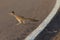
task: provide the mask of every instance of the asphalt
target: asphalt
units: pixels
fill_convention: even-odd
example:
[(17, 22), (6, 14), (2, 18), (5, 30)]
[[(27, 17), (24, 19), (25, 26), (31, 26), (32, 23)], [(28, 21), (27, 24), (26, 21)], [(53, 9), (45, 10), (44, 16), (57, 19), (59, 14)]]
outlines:
[(60, 33), (60, 8), (54, 17), (44, 30), (41, 32), (42, 33), (38, 35), (35, 39), (36, 40), (60, 40), (60, 35), (59, 37)]

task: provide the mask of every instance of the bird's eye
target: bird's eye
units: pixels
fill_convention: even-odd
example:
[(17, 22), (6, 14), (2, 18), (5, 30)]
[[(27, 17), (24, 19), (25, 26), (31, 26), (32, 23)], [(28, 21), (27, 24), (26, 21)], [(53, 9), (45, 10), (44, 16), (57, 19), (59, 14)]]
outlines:
[(15, 13), (13, 10), (12, 13)]

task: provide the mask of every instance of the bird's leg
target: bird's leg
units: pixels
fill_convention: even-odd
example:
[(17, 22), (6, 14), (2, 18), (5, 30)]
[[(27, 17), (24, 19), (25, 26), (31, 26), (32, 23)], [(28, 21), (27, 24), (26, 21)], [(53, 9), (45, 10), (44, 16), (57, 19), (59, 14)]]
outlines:
[(25, 24), (25, 21), (23, 21), (23, 24)]
[(15, 25), (18, 25), (22, 23), (23, 22), (21, 20), (17, 21), (20, 22)]
[(25, 21), (21, 20), (17, 22), (20, 22), (15, 25), (24, 24), (25, 24)]

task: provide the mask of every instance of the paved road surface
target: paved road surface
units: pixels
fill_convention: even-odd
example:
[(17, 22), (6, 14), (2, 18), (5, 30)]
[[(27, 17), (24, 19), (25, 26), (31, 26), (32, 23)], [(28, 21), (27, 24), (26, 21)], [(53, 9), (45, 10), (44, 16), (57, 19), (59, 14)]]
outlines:
[(60, 40), (60, 9), (55, 16), (47, 26), (44, 30), (45, 31), (40, 32), (42, 33), (38, 35), (35, 40)]

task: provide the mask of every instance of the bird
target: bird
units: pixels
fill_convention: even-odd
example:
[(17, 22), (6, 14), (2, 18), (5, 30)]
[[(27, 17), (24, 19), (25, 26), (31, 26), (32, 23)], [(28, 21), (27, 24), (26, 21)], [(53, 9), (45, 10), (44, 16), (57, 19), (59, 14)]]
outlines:
[(40, 21), (32, 18), (24, 18), (26, 17), (16, 15), (14, 11), (10, 12), (12, 13), (8, 13), (13, 16), (14, 16), (19, 23), (17, 25), (21, 24), (25, 24), (25, 20), (30, 20), (32, 22), (36, 22)]

